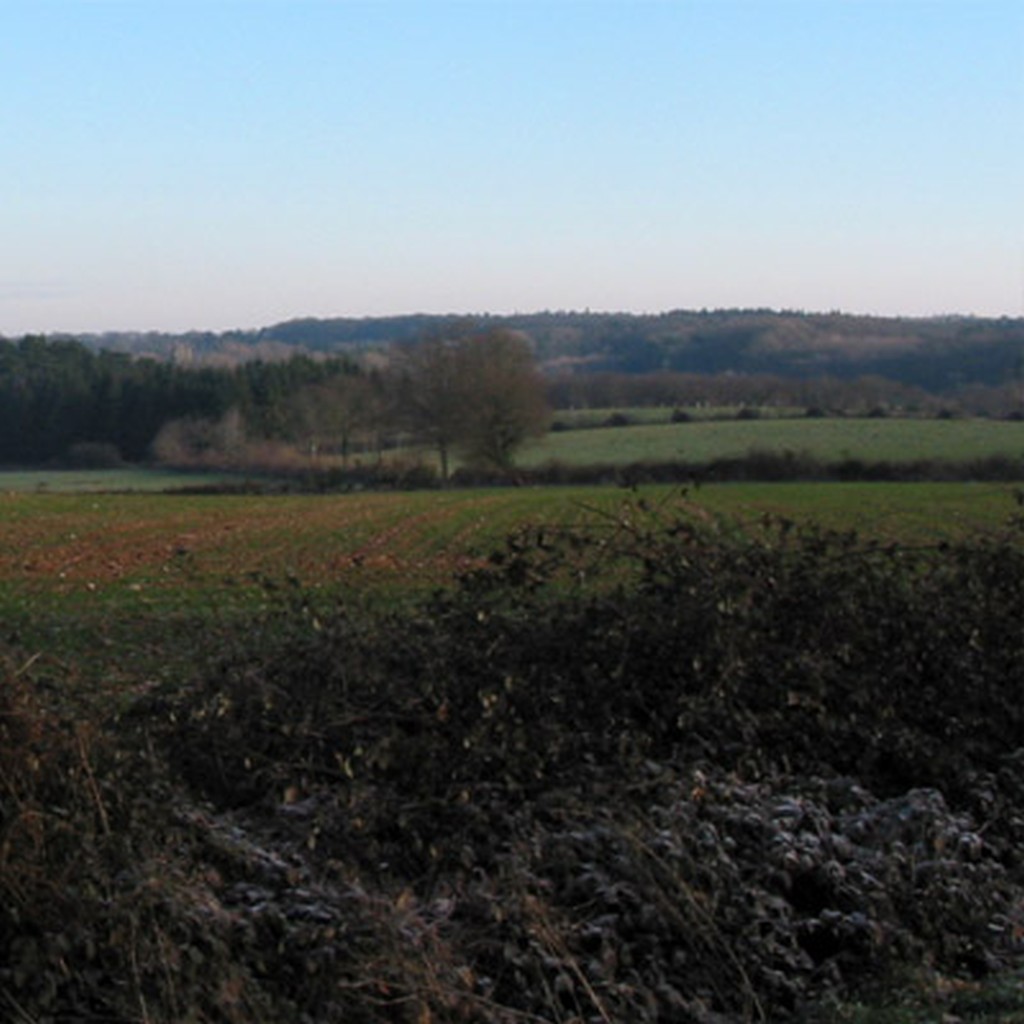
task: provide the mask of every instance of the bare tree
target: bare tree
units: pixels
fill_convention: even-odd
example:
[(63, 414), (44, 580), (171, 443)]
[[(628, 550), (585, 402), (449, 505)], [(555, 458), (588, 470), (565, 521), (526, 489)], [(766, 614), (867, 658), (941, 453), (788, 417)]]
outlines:
[(502, 469), (509, 468), (518, 449), (530, 438), (542, 435), (548, 429), (549, 417), (545, 384), (535, 365), (533, 354), (525, 338), (510, 331), (497, 330), (475, 338), (466, 339), (462, 346), (462, 372), (467, 384), (465, 416), (458, 449), (470, 462)]
[(345, 373), (306, 387), (294, 394), (288, 404), (286, 417), (289, 433), (294, 440), (302, 442), (313, 456), (330, 447), (340, 452), (343, 464), (347, 463), (355, 439), (360, 431), (368, 431), (372, 425), (373, 402), (372, 385), (369, 379), (361, 374)]
[(543, 433), (549, 423), (544, 383), (535, 366), (532, 352), (526, 339), (505, 329), (478, 334), (456, 331), (448, 336), (434, 336), (402, 349), (397, 359), (401, 408), (412, 431), (437, 451), (442, 479), (449, 477), (452, 454), (457, 453), (471, 462), (502, 468), (510, 467), (515, 451), (529, 438)]
[(432, 336), (416, 343), (402, 348), (398, 361), (398, 407), (401, 417), (416, 436), (433, 447), (437, 452), (442, 480), (448, 479), (452, 449), (462, 432), (466, 394), (459, 370), (460, 342), (440, 336)]

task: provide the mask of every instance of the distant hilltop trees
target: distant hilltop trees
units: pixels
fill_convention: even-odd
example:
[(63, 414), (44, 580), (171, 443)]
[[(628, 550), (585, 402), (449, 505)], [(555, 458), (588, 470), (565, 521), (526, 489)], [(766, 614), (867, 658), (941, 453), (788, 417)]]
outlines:
[(525, 315), (460, 317), (423, 315), (368, 318), (298, 319), (250, 331), (82, 335), (74, 337), (91, 348), (191, 361), (198, 365), (230, 365), (253, 360), (278, 360), (299, 353), (323, 355), (359, 355), (471, 325), (477, 331), (510, 330), (528, 338), (540, 369), (547, 375), (574, 373), (627, 373), (764, 374), (806, 378), (879, 376), (934, 393), (951, 393), (968, 386), (998, 387), (1021, 377), (1024, 366), (1024, 318), (978, 318), (974, 317), (894, 318), (761, 310), (676, 311), (648, 315), (578, 312), (549, 312)]

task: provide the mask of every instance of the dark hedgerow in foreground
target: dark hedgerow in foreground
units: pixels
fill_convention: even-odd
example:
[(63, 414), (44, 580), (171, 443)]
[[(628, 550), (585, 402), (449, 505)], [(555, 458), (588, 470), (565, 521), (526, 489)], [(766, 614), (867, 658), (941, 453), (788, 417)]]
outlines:
[[(299, 586), (284, 586), (279, 601), (185, 689), (140, 700), (101, 742), (33, 714), (13, 673), (6, 684), (0, 943), (0, 997), (32, 1018), (173, 1021), (765, 1021), (821, 1015), (839, 1001), (927, 978), (977, 979), (1014, 965), (1024, 924), (1024, 706), (1024, 549), (1014, 536), (932, 548), (892, 547), (778, 521), (746, 534), (690, 508), (650, 510), (638, 502), (583, 531), (525, 530), (455, 587), (415, 606), (385, 611), (325, 605)], [(57, 875), (68, 829), (82, 842), (79, 869)]]

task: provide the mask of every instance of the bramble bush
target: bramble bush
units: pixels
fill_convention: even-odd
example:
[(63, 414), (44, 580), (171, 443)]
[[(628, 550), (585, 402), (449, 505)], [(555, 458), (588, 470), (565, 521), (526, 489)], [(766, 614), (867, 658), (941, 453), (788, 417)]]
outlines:
[(102, 729), (44, 704), (23, 672), (7, 671), (2, 692), (0, 940), (10, 968), (0, 974), (0, 998), (24, 1015), (159, 1021), (746, 1021), (791, 1019), (914, 972), (969, 979), (1005, 969), (1022, 952), (1024, 815), (1024, 548), (1018, 531), (933, 546), (891, 545), (774, 519), (749, 528), (713, 518), (685, 498), (652, 508), (639, 498), (580, 529), (526, 528), (454, 585), (427, 598), (384, 608), (325, 596), (294, 581), (268, 585), (265, 611), (218, 634), (220, 653), (196, 658), (193, 679), (150, 691)]
[[(569, 991), (600, 1019), (700, 1019), (701, 1006), (742, 1019), (791, 1011), (830, 984), (843, 992), (922, 957), (947, 971), (987, 970), (1000, 959), (1019, 870), (1021, 773), (1014, 755), (1024, 747), (1024, 552), (1013, 537), (977, 538), (965, 544), (909, 548), (774, 520), (747, 532), (688, 509), (648, 509), (640, 501), (584, 530), (524, 530), (455, 587), (418, 606), (367, 615), (344, 607), (316, 608), (301, 587), (290, 588), (260, 628), (274, 641), (254, 655), (237, 654), (181, 698), (171, 763), (200, 793), (226, 808), (262, 813), (281, 799), (302, 805), (318, 856), (426, 900), (455, 891), (472, 922), (466, 959), (501, 1006), (543, 1017)], [(786, 843), (812, 845), (802, 868), (763, 872)], [(789, 832), (769, 815), (787, 800), (796, 802), (802, 827)], [(883, 892), (866, 881), (885, 868)], [(855, 799), (835, 797), (836, 786), (863, 794)]]

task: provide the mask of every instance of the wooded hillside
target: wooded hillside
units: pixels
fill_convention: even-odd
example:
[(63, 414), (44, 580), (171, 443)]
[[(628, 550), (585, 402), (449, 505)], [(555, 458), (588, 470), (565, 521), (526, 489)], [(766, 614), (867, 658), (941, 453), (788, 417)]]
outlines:
[(470, 322), (478, 331), (503, 328), (523, 333), (531, 341), (543, 371), (642, 373), (664, 370), (704, 374), (767, 374), (803, 377), (840, 377), (879, 376), (934, 392), (949, 393), (969, 385), (1000, 386), (1020, 379), (1024, 369), (1024, 318), (945, 317), (921, 319), (759, 310), (677, 311), (653, 315), (577, 312), (549, 312), (525, 315), (468, 317), (417, 315), (373, 318), (298, 319), (255, 330), (182, 334), (106, 334), (77, 337), (90, 347), (223, 364), (254, 358), (278, 358), (298, 351), (339, 354), (377, 349)]

